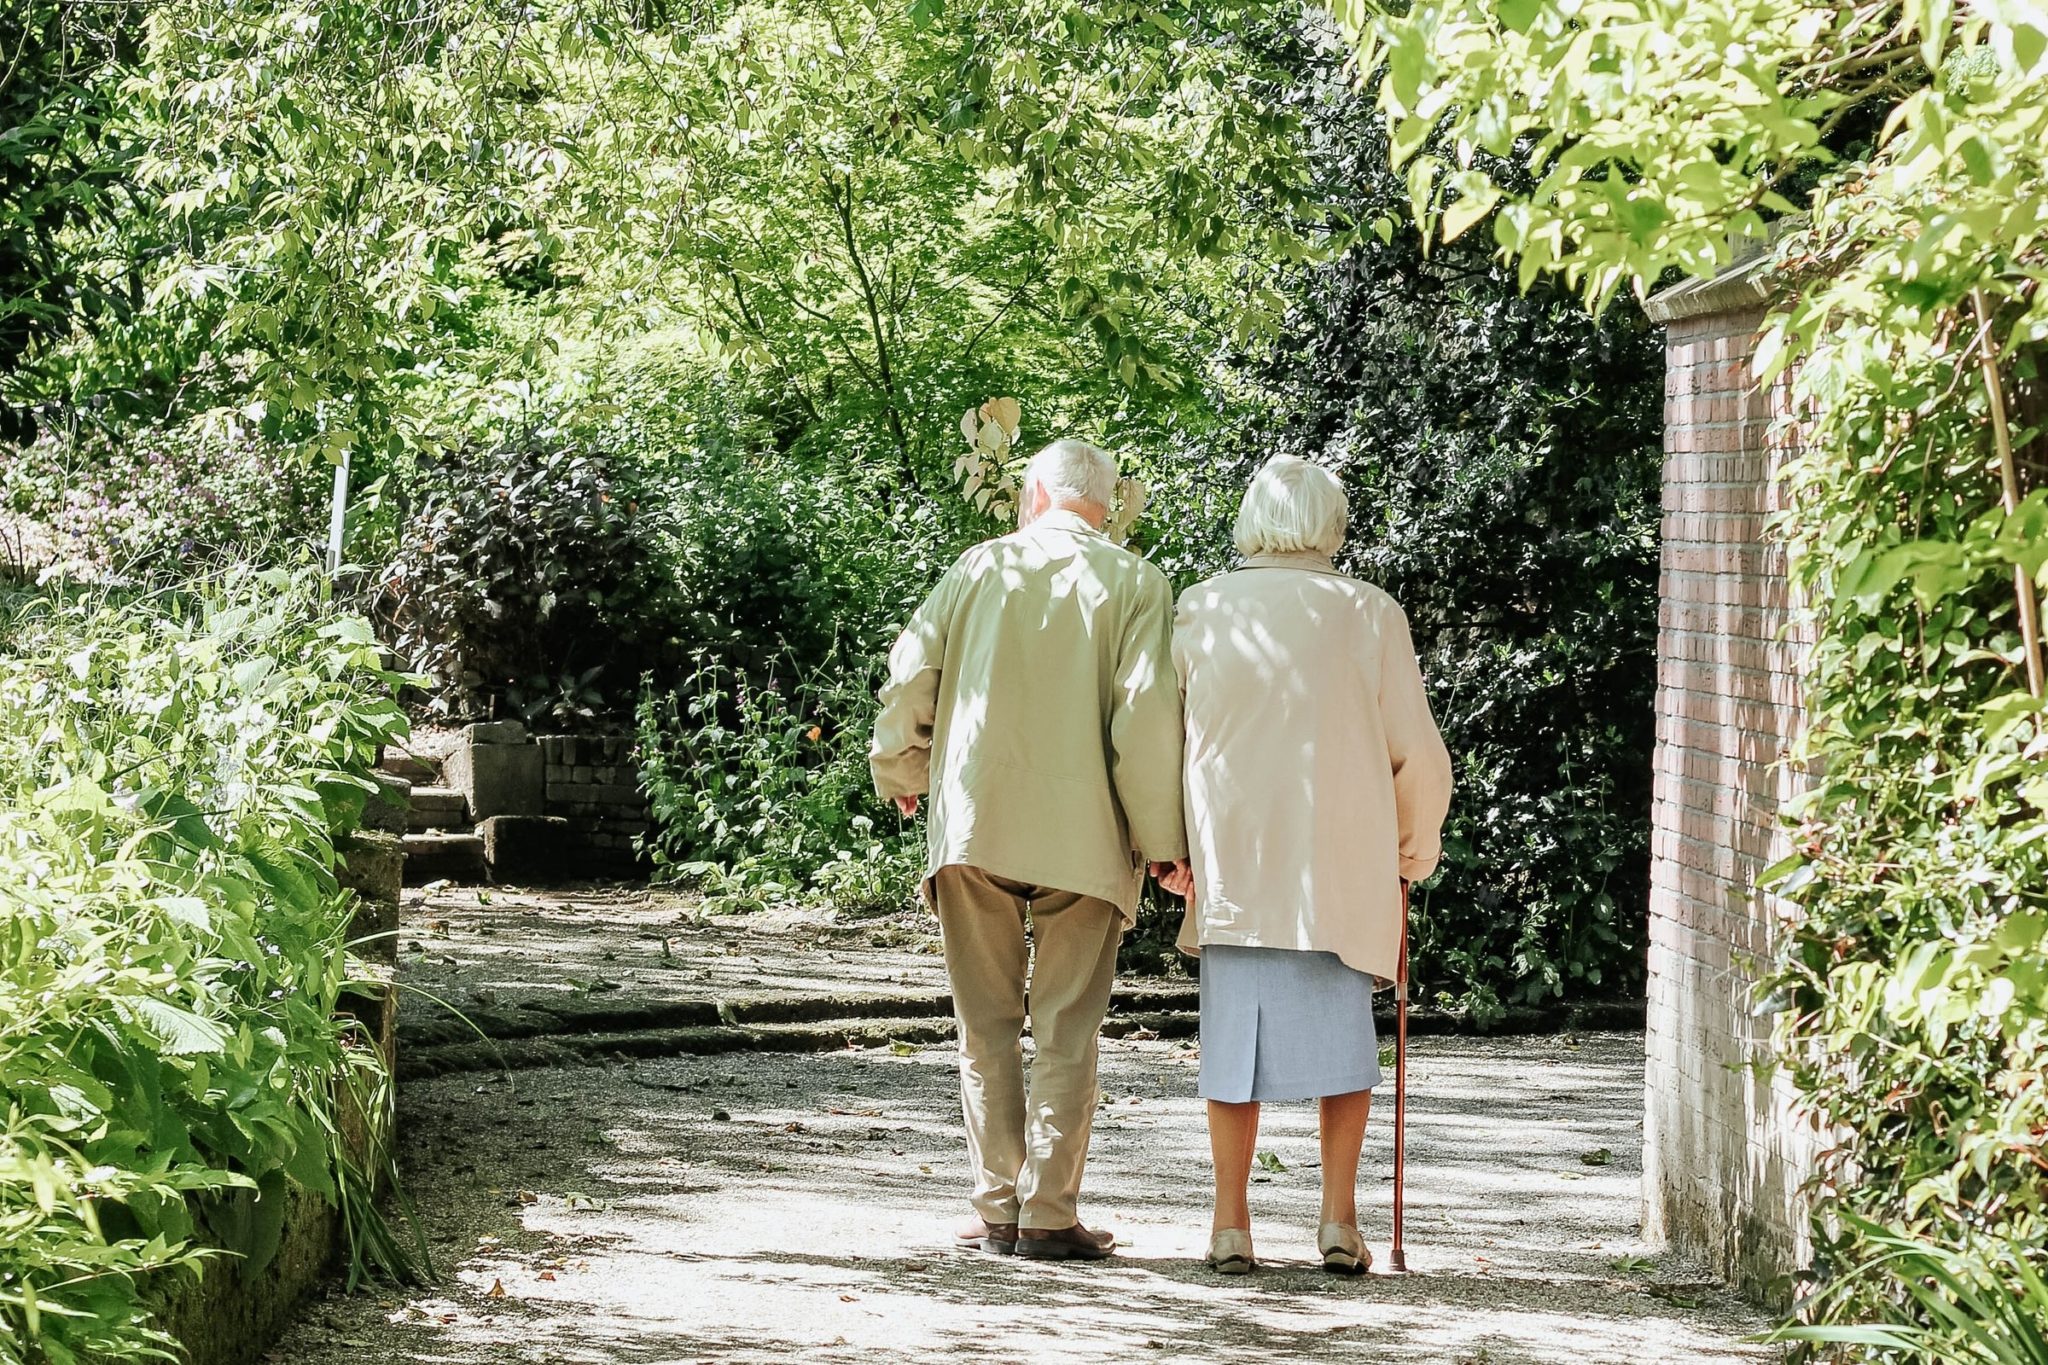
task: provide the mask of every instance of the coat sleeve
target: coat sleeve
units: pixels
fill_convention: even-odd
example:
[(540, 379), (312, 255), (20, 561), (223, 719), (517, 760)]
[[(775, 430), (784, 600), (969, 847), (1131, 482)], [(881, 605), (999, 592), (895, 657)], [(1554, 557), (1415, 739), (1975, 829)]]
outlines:
[(956, 564), (918, 608), (890, 652), (887, 677), (879, 692), (880, 705), (870, 749), (870, 767), (875, 789), (883, 800), (924, 793), (929, 789), (930, 761), (942, 665), (959, 572)]
[(1109, 730), (1115, 788), (1128, 822), (1133, 845), (1147, 860), (1168, 861), (1187, 856), (1183, 801), (1183, 727), (1180, 685), (1172, 654), (1173, 595), (1163, 575), (1146, 565), (1138, 603), (1126, 623), (1117, 658)]
[(1448, 809), (1453, 784), (1450, 757), (1431, 714), (1405, 614), (1390, 604), (1383, 616), (1379, 701), (1393, 775), (1399, 835), (1399, 870), (1402, 880), (1413, 882), (1427, 878), (1436, 868), (1441, 855), (1441, 828)]

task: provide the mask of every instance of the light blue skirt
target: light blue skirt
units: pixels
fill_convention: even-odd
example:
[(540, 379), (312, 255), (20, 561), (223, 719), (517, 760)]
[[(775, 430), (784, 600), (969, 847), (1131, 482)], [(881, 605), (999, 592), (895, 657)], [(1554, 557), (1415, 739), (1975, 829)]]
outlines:
[(1298, 1100), (1351, 1093), (1376, 1087), (1382, 1079), (1372, 1009), (1373, 977), (1348, 967), (1332, 953), (1208, 943), (1200, 952), (1200, 1093), (1204, 1098), (1231, 1103)]

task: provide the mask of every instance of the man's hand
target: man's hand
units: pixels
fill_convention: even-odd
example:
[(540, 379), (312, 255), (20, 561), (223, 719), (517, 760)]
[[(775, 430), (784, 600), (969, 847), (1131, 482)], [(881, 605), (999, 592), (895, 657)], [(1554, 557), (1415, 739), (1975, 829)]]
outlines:
[(1154, 862), (1150, 864), (1150, 871), (1162, 888), (1171, 894), (1185, 898), (1192, 893), (1194, 881), (1189, 860), (1185, 857), (1169, 862)]
[(914, 817), (919, 809), (920, 799), (918, 795), (914, 794), (894, 797), (894, 803), (901, 814), (906, 817)]

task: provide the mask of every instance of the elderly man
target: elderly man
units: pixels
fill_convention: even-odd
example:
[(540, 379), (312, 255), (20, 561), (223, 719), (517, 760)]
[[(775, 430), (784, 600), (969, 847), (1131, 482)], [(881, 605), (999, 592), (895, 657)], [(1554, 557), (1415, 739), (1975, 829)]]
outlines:
[[(1170, 650), (1172, 595), (1161, 572), (1103, 535), (1119, 477), (1111, 457), (1087, 443), (1063, 439), (1038, 452), (1026, 471), (1019, 531), (968, 550), (941, 579), (893, 648), (870, 758), (877, 791), (911, 816), (922, 793), (931, 793), (925, 894), (938, 914), (956, 1009), (975, 1216), (956, 1234), (963, 1245), (1045, 1259), (1100, 1259), (1112, 1253), (1114, 1236), (1083, 1227), (1076, 1207), (1097, 1099), (1097, 1035), (1108, 1006), (1118, 943), (1132, 921), (1148, 859), (1159, 874), (1184, 865), (1181, 710)], [(1027, 1096), (1020, 1037), (1028, 1012), (1036, 1052)]]

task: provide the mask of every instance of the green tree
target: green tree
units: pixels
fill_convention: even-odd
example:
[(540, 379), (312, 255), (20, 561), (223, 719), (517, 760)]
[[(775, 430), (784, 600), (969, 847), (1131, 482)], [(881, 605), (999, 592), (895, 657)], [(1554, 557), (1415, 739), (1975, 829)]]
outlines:
[[(20, 368), (34, 350), (66, 335), (75, 321), (132, 310), (135, 299), (76, 253), (66, 234), (113, 211), (107, 199), (122, 185), (127, 151), (106, 134), (115, 94), (109, 74), (117, 57), (132, 46), (139, 1), (86, 8), (50, 0), (24, 0), (19, 10), (0, 26), (0, 206), (0, 378)], [(0, 440), (27, 438), (35, 431), (29, 399), (0, 383)]]

